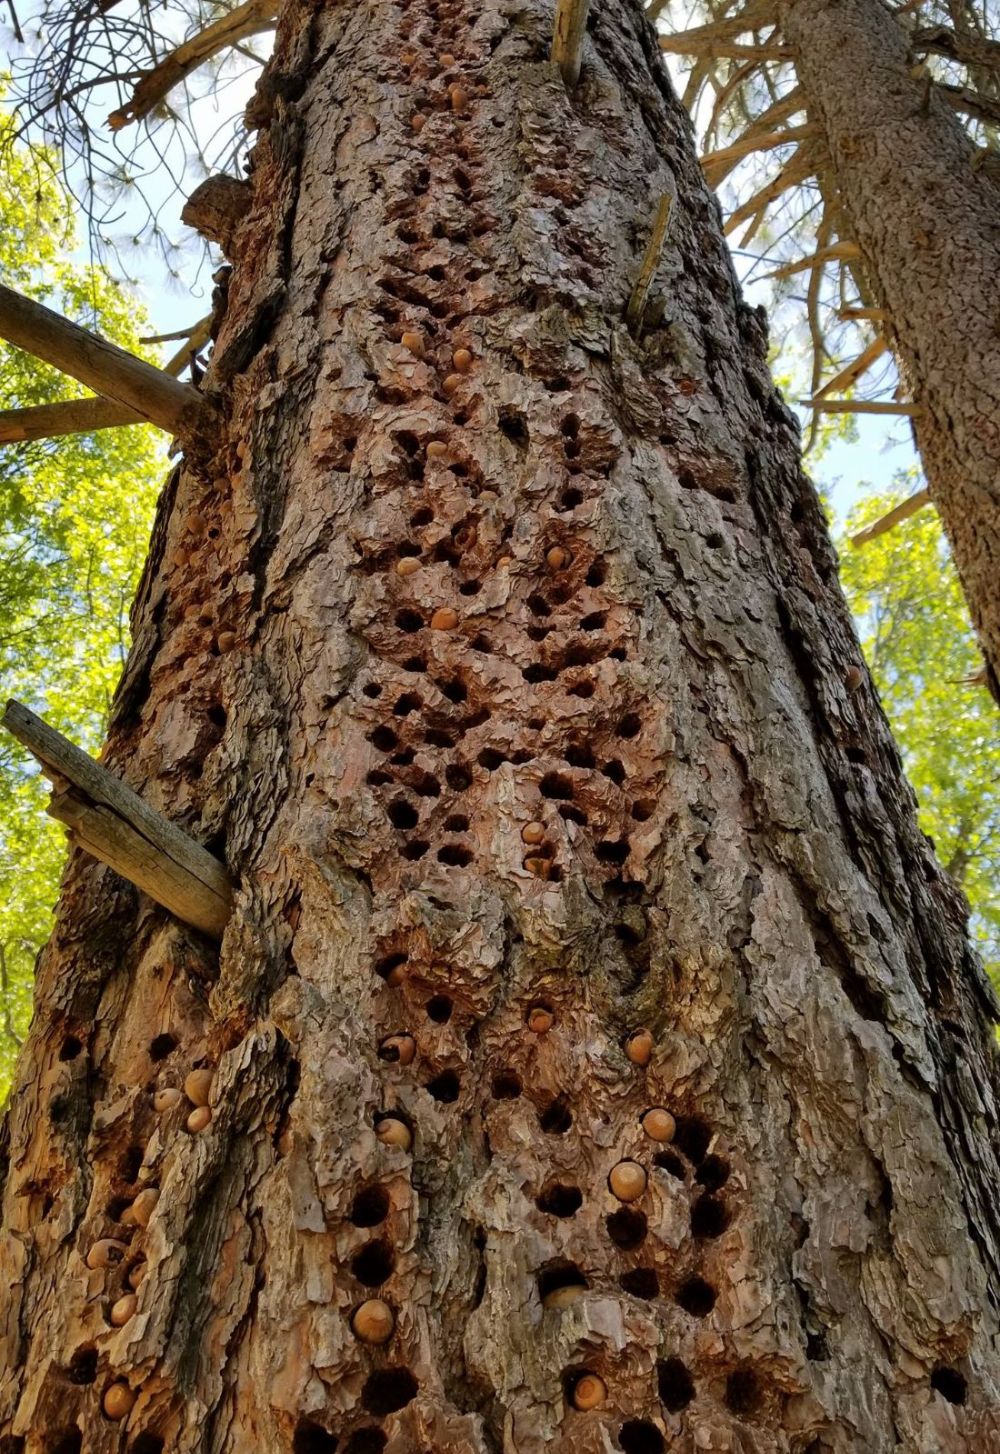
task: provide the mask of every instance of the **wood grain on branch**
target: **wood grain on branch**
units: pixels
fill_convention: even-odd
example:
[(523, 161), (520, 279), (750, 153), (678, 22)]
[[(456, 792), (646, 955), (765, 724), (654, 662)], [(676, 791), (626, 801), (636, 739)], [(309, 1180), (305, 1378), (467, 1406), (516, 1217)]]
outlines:
[(630, 296), (626, 311), (626, 322), (633, 334), (640, 328), (649, 292), (661, 259), (671, 215), (672, 196), (665, 192), (660, 198), (646, 250), (639, 274)]
[[(171, 377), (168, 372), (151, 365), (36, 302), (0, 284), (0, 337), (81, 382), (105, 398), (183, 439), (197, 433), (213, 415), (210, 405), (194, 388)], [(136, 422), (119, 418), (118, 422)]]
[(888, 346), (884, 339), (877, 337), (853, 360), (814, 393), (813, 400), (815, 402), (853, 386), (862, 375), (888, 351)]
[(822, 267), (833, 261), (849, 261), (861, 258), (860, 248), (854, 242), (842, 241), (820, 249), (815, 253), (791, 263), (786, 264), (765, 274), (760, 275), (755, 281), (763, 281), (789, 277), (801, 272)]
[(814, 134), (816, 128), (807, 122), (799, 126), (775, 131), (769, 131), (754, 125), (736, 142), (729, 146), (703, 156), (701, 164), (710, 185), (717, 186), (739, 161), (756, 152), (763, 152), (804, 140)]
[(830, 413), (853, 413), (879, 415), (895, 415), (917, 417), (922, 413), (921, 406), (911, 403), (891, 401), (873, 401), (846, 399), (825, 399), (815, 398), (800, 401), (804, 407)]
[(149, 114), (166, 96), (177, 85), (193, 71), (219, 53), (252, 35), (271, 28), (278, 7), (274, 0), (247, 0), (246, 4), (237, 7), (184, 42), (144, 75), (135, 87), (131, 99), (126, 106), (112, 113), (107, 123), (114, 132)]
[(582, 64), (582, 51), (585, 38), (590, 0), (557, 0), (555, 9), (553, 37), (550, 55), (552, 62), (558, 66), (567, 89), (572, 90), (578, 82)]
[(48, 812), (71, 829), (72, 841), (137, 886), (182, 921), (215, 938), (220, 938), (230, 915), (233, 885), (225, 869), (209, 852), (147, 804), (137, 794), (22, 704), (9, 700), (1, 723), (30, 751), (55, 786)]
[(857, 549), (869, 541), (880, 536), (913, 516), (926, 506), (932, 503), (928, 489), (924, 488), (919, 491), (881, 517), (871, 525), (850, 537), (851, 544)]

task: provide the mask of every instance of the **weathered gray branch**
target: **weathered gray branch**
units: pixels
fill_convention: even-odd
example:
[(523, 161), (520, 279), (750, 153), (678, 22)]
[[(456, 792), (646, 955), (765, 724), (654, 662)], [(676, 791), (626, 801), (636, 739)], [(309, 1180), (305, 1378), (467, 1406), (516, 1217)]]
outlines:
[(0, 337), (80, 381), (97, 393), (183, 439), (206, 427), (213, 413), (207, 401), (195, 389), (62, 316), (0, 284)]
[(31, 752), (55, 787), (48, 811), (70, 828), (73, 842), (132, 882), (179, 919), (213, 937), (220, 938), (230, 915), (233, 886), (226, 869), (204, 848), (151, 807), (121, 781), (22, 704), (9, 700), (1, 723)]
[(566, 88), (571, 91), (579, 80), (582, 64), (582, 51), (585, 38), (589, 6), (589, 0), (556, 0), (553, 37), (550, 59), (558, 65)]

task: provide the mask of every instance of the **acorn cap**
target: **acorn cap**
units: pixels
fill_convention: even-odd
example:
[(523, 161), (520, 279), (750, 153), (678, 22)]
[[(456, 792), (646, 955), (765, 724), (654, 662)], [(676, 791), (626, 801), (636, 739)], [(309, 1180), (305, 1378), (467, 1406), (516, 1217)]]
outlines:
[(409, 1150), (412, 1144), (412, 1133), (406, 1123), (393, 1116), (386, 1116), (376, 1124), (375, 1133), (380, 1142), (385, 1145)]
[(213, 1117), (212, 1109), (207, 1106), (200, 1106), (192, 1110), (186, 1121), (187, 1130), (194, 1134), (201, 1132), (211, 1124)]
[(585, 1373), (578, 1379), (573, 1388), (571, 1397), (574, 1407), (580, 1410), (588, 1410), (598, 1407), (603, 1404), (607, 1396), (607, 1387), (603, 1379), (592, 1373)]
[(672, 1141), (676, 1130), (676, 1122), (674, 1117), (669, 1111), (662, 1107), (653, 1107), (643, 1115), (641, 1123), (644, 1131), (653, 1140), (659, 1142), (667, 1142)]
[(117, 1382), (110, 1385), (103, 1395), (102, 1404), (104, 1411), (108, 1418), (117, 1421), (125, 1418), (131, 1412), (136, 1400), (136, 1393), (124, 1382)]
[(648, 1030), (643, 1028), (632, 1033), (627, 1039), (624, 1047), (627, 1058), (635, 1064), (641, 1066), (646, 1066), (650, 1061), (654, 1042), (651, 1034)]
[(369, 1299), (362, 1303), (354, 1312), (351, 1319), (351, 1327), (356, 1337), (366, 1343), (378, 1345), (387, 1342), (392, 1335), (395, 1327), (395, 1317), (389, 1305), (380, 1299)]
[(214, 1071), (209, 1067), (192, 1070), (184, 1080), (184, 1092), (190, 1102), (196, 1106), (204, 1106), (208, 1104), (214, 1075)]
[(647, 1184), (647, 1174), (640, 1164), (631, 1160), (623, 1160), (614, 1166), (609, 1175), (608, 1182), (611, 1192), (619, 1201), (627, 1203), (635, 1200), (642, 1196)]

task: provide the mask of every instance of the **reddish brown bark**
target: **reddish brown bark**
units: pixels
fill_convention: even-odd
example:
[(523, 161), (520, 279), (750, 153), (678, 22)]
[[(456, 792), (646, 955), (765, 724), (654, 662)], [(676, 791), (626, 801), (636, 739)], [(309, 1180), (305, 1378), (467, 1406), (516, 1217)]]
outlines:
[[(768, 382), (761, 320), (739, 302), (717, 219), (644, 20), (621, 2), (598, 5), (573, 96), (546, 62), (552, 10), (535, 0), (419, 0), (285, 12), (256, 120), (252, 210), (236, 234), (229, 305), (209, 379), (227, 419), (214, 467), (182, 469), (164, 497), (108, 747), (109, 764), (226, 859), (240, 887), (220, 953), (198, 941), (89, 861), (70, 863), (56, 933), (40, 964), (36, 1019), (11, 1106), (2, 1257), (0, 1445), (5, 1454), (294, 1450), (304, 1454), (656, 1451), (980, 1451), (995, 1437), (997, 1220), (992, 1002), (963, 937), (964, 906), (933, 862), (873, 693), (856, 685), (858, 654), (816, 497), (798, 469), (796, 431)], [(676, 192), (672, 229), (639, 342), (621, 324), (659, 194)], [(210, 1067), (209, 1125), (186, 1129), (205, 1087), (186, 1078)], [(126, 1245), (122, 1262), (89, 1267), (106, 1237)], [(142, 1267), (136, 1303), (112, 1312)]]

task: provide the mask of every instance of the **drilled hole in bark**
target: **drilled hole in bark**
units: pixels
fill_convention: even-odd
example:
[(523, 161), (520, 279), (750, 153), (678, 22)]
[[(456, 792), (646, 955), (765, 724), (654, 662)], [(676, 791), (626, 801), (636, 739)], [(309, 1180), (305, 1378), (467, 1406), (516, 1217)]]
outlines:
[(608, 612), (598, 611), (589, 614), (583, 617), (580, 622), (580, 629), (587, 631), (594, 631), (603, 629), (606, 624)]
[(545, 382), (545, 387), (548, 392), (568, 392), (571, 387), (570, 383), (566, 377), (557, 374)]
[(460, 584), (459, 589), (459, 593), (467, 597), (478, 595), (482, 588), (481, 582), (477, 580), (469, 580)]
[(559, 800), (570, 800), (573, 796), (573, 785), (571, 780), (566, 776), (557, 772), (549, 772), (542, 777), (539, 786), (540, 794), (547, 798)]
[(381, 1454), (387, 1443), (387, 1437), (380, 1429), (369, 1427), (357, 1431), (350, 1436), (344, 1448), (344, 1454)]
[(626, 771), (624, 766), (620, 760), (613, 759), (604, 764), (601, 770), (604, 776), (615, 783), (620, 786), (625, 781), (626, 775)]
[(423, 618), (417, 611), (410, 609), (404, 609), (396, 613), (395, 623), (398, 628), (405, 633), (411, 634), (421, 630), (424, 624)]
[(506, 755), (497, 749), (487, 748), (481, 751), (477, 759), (479, 765), (489, 771), (493, 771), (499, 768), (507, 759)]
[(417, 810), (405, 800), (397, 799), (390, 804), (387, 810), (388, 817), (395, 827), (402, 830), (412, 829), (417, 825), (419, 818)]
[(77, 1428), (66, 1428), (55, 1436), (52, 1442), (47, 1445), (47, 1454), (80, 1454), (82, 1447), (82, 1432)]
[(582, 491), (575, 487), (571, 487), (562, 492), (557, 508), (560, 512), (565, 513), (570, 512), (578, 507), (583, 501), (584, 497)]
[(453, 1011), (453, 1002), (447, 995), (435, 995), (426, 1002), (425, 1010), (429, 1018), (436, 1023), (448, 1023)]
[(734, 1371), (727, 1376), (725, 1395), (725, 1403), (730, 1410), (740, 1418), (752, 1417), (760, 1408), (763, 1401), (763, 1388), (760, 1378), (753, 1369), (743, 1368)]
[(657, 1275), (654, 1269), (640, 1267), (622, 1273), (619, 1278), (619, 1284), (623, 1291), (631, 1295), (644, 1300), (653, 1300), (659, 1295), (659, 1287)]
[(647, 1235), (648, 1227), (646, 1215), (638, 1209), (623, 1207), (606, 1217), (606, 1225), (608, 1234), (614, 1244), (622, 1250), (630, 1250), (642, 1244)]
[(520, 1076), (512, 1070), (505, 1070), (497, 1073), (493, 1078), (491, 1085), (491, 1093), (494, 1099), (517, 1099), (522, 1093), (523, 1086)]
[(543, 1213), (562, 1218), (571, 1217), (580, 1209), (584, 1197), (578, 1187), (554, 1181), (544, 1188), (536, 1200), (536, 1205)]
[(561, 422), (560, 428), (563, 435), (568, 438), (576, 438), (579, 433), (580, 425), (580, 418), (574, 413), (568, 413)]
[(661, 1151), (654, 1156), (654, 1164), (676, 1178), (683, 1181), (686, 1177), (685, 1167), (681, 1158), (671, 1151)]
[(715, 1191), (722, 1187), (729, 1178), (731, 1171), (730, 1163), (721, 1156), (713, 1154), (704, 1158), (695, 1178), (707, 1191)]
[(631, 806), (631, 816), (635, 822), (644, 822), (649, 820), (655, 810), (655, 803), (651, 800), (636, 800)]
[(168, 1033), (158, 1034), (149, 1044), (149, 1055), (151, 1060), (158, 1063), (168, 1057), (179, 1043), (176, 1037)]
[(558, 674), (557, 668), (553, 666), (548, 666), (541, 663), (533, 663), (522, 669), (522, 678), (531, 685), (555, 680)]
[(380, 770), (372, 770), (366, 776), (366, 782), (370, 785), (375, 787), (388, 785), (394, 781), (391, 773)]
[(368, 1376), (362, 1389), (361, 1401), (364, 1408), (374, 1416), (385, 1417), (406, 1406), (417, 1395), (418, 1383), (410, 1370), (400, 1365), (374, 1371)]
[(458, 1099), (460, 1092), (460, 1081), (458, 1075), (452, 1070), (445, 1070), (427, 1082), (426, 1088), (433, 1098), (438, 1101), (447, 1104), (454, 1103)]
[(405, 693), (397, 699), (393, 707), (393, 715), (404, 717), (415, 711), (419, 711), (422, 706), (422, 699), (416, 693)]
[(453, 679), (436, 684), (443, 695), (450, 701), (457, 704), (465, 702), (468, 697), (468, 687), (459, 679)]
[(584, 681), (576, 684), (568, 688), (568, 694), (583, 699), (589, 699), (593, 697), (595, 690), (594, 684), (588, 681)]
[(408, 960), (407, 954), (400, 952), (387, 954), (376, 960), (374, 967), (375, 972), (384, 979), (388, 978), (391, 973), (405, 965)]
[(951, 1404), (960, 1406), (966, 1404), (967, 1394), (967, 1382), (963, 1374), (956, 1369), (940, 1365), (933, 1370), (931, 1377), (931, 1387)]
[(415, 755), (414, 749), (408, 747), (394, 754), (390, 758), (390, 763), (399, 766), (408, 766), (413, 762)]
[(387, 753), (391, 752), (398, 744), (398, 737), (392, 729), (385, 725), (381, 725), (373, 730), (369, 737), (369, 741), (380, 751)]
[(730, 1224), (731, 1215), (724, 1202), (707, 1194), (701, 1196), (691, 1210), (691, 1229), (694, 1236), (700, 1239), (712, 1239), (721, 1235)]
[(530, 434), (526, 417), (518, 411), (509, 407), (505, 407), (500, 410), (498, 423), (501, 431), (517, 448), (527, 450), (530, 440)]
[(630, 845), (627, 839), (621, 840), (601, 840), (596, 844), (595, 853), (599, 861), (620, 866), (626, 861), (630, 850)]
[(527, 605), (529, 609), (533, 614), (544, 618), (551, 614), (551, 609), (545, 598), (538, 593), (531, 593), (527, 599)]
[(463, 814), (452, 815), (445, 819), (444, 825), (444, 831), (451, 833), (463, 833), (468, 831), (470, 826), (469, 818)]
[(576, 1264), (568, 1261), (559, 1261), (542, 1268), (537, 1275), (537, 1284), (540, 1297), (543, 1301), (553, 1293), (563, 1288), (572, 1287), (588, 1288), (587, 1278)]
[(24, 1438), (20, 1436), (5, 1436), (0, 1439), (0, 1454), (24, 1454), (26, 1443)]
[(478, 633), (472, 640), (470, 644), (472, 649), (482, 654), (490, 654), (492, 651), (492, 644), (488, 636), (482, 633)]
[(77, 1385), (88, 1385), (95, 1382), (97, 1374), (98, 1351), (95, 1345), (87, 1344), (75, 1349), (67, 1368), (67, 1376), (70, 1382)]
[(424, 740), (426, 744), (448, 750), (455, 746), (455, 737), (442, 729), (430, 728), (424, 734)]
[(384, 1239), (377, 1239), (368, 1243), (355, 1254), (351, 1261), (351, 1270), (355, 1278), (367, 1287), (378, 1287), (392, 1274), (395, 1264), (395, 1253), (390, 1243)]
[(402, 850), (402, 856), (409, 861), (416, 861), (425, 856), (430, 849), (430, 845), (429, 841), (421, 839), (414, 839), (407, 843)]
[(657, 1382), (659, 1397), (666, 1410), (671, 1413), (680, 1412), (692, 1402), (695, 1396), (695, 1386), (688, 1368), (680, 1358), (672, 1357), (657, 1363)]
[(363, 1188), (355, 1195), (350, 1212), (350, 1220), (355, 1227), (368, 1228), (379, 1225), (389, 1214), (391, 1203), (388, 1192), (382, 1186), (372, 1185)]
[(410, 524), (417, 528), (428, 525), (433, 520), (434, 516), (433, 510), (427, 506), (421, 506), (410, 516)]
[(337, 1438), (321, 1426), (310, 1420), (300, 1420), (296, 1427), (293, 1439), (293, 1454), (336, 1454)]
[(605, 562), (599, 559), (595, 559), (592, 563), (587, 572), (585, 578), (585, 583), (591, 587), (599, 587), (606, 581), (607, 568)]
[(381, 685), (375, 682), (369, 682), (363, 688), (363, 693), (367, 698), (376, 699), (381, 695), (382, 691)]
[(142, 1432), (128, 1445), (128, 1454), (163, 1454), (165, 1447), (165, 1442), (162, 1437), (148, 1432)]
[(566, 820), (571, 821), (581, 826), (586, 826), (588, 822), (587, 814), (581, 809), (571, 804), (561, 803), (557, 811)]
[(682, 1116), (677, 1118), (677, 1126), (674, 1138), (674, 1144), (696, 1167), (704, 1160), (712, 1137), (711, 1127), (706, 1120), (696, 1116)]
[(83, 1048), (82, 1043), (77, 1036), (70, 1035), (64, 1039), (60, 1048), (59, 1056), (59, 1060), (65, 1062), (71, 1061), (79, 1055)]
[(471, 849), (464, 845), (458, 844), (445, 844), (437, 852), (438, 861), (449, 866), (466, 867), (472, 862), (474, 855)]
[(715, 1304), (717, 1293), (709, 1283), (699, 1276), (693, 1276), (686, 1279), (677, 1289), (675, 1300), (680, 1307), (693, 1316), (698, 1317), (705, 1317), (711, 1312)]
[(618, 1438), (620, 1446), (624, 1454), (661, 1454), (665, 1447), (664, 1437), (653, 1423), (642, 1420), (631, 1420), (620, 1427)]
[(419, 796), (427, 798), (436, 798), (440, 796), (441, 790), (440, 782), (437, 777), (428, 772), (422, 772), (413, 778), (412, 785), (413, 789)]
[(625, 661), (627, 658), (627, 652), (625, 648), (621, 647), (615, 647), (608, 654), (610, 658), (619, 661)]
[(620, 720), (616, 729), (616, 735), (627, 739), (636, 737), (640, 732), (642, 724), (641, 718), (638, 713), (631, 712), (624, 715)]
[(421, 673), (427, 671), (427, 662), (425, 658), (421, 656), (409, 656), (402, 661), (402, 670), (412, 673)]
[(445, 780), (449, 788), (457, 792), (465, 791), (472, 786), (473, 778), (472, 771), (465, 765), (460, 763), (446, 765), (445, 774)]
[(435, 562), (444, 563), (455, 566), (460, 562), (462, 553), (460, 549), (451, 541), (439, 541), (435, 546), (432, 553), (432, 558)]
[(556, 1098), (547, 1105), (541, 1112), (539, 1116), (539, 1124), (542, 1130), (549, 1134), (565, 1134), (570, 1128), (573, 1122), (573, 1117), (566, 1102), (561, 1098)]
[(127, 1184), (131, 1184), (136, 1180), (143, 1162), (144, 1148), (139, 1145), (132, 1145), (125, 1150), (118, 1169), (118, 1174), (121, 1181)]

